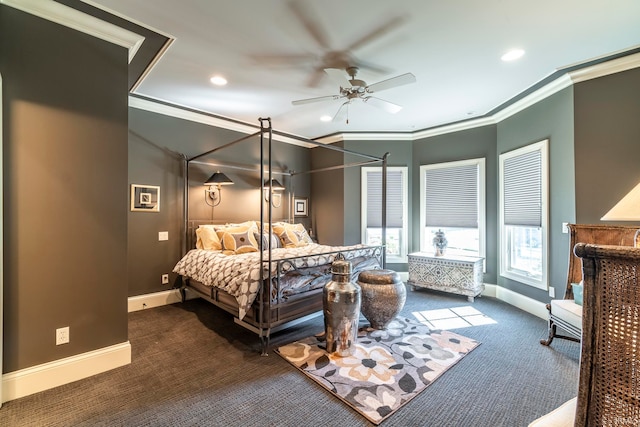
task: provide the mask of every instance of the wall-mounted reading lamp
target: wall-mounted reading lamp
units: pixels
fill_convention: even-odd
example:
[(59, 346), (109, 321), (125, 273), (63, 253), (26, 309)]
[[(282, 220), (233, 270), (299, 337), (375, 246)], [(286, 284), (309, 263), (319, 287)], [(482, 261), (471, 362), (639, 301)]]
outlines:
[[(273, 178), (271, 181), (271, 188), (270, 188), (268, 180), (264, 182), (263, 187), (264, 197), (267, 202), (271, 201), (272, 206), (278, 208), (281, 206), (282, 196), (280, 192), (285, 190), (285, 188), (280, 182)], [(269, 194), (271, 189), (271, 195)]]
[[(608, 212), (600, 219), (604, 221), (640, 221), (640, 183), (626, 195)], [(635, 236), (635, 247), (640, 247), (640, 229), (637, 229)]]
[[(217, 170), (204, 184), (210, 186), (205, 189), (205, 201), (208, 205), (213, 207), (219, 205), (221, 201), (221, 186), (233, 184), (233, 181), (224, 174)], [(212, 201), (208, 202), (210, 198)]]

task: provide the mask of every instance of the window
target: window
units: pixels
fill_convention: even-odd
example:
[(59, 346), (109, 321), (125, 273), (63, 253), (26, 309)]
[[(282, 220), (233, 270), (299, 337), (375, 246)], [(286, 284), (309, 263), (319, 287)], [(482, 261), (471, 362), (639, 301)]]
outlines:
[(433, 235), (439, 230), (444, 231), (448, 244), (446, 253), (452, 255), (460, 255), (485, 257), (485, 158), (420, 166), (420, 201), (421, 229), (420, 250), (426, 252), (433, 252)]
[(547, 261), (548, 183), (548, 165), (547, 154), (548, 139), (540, 142), (500, 155), (499, 162), (501, 255), (500, 260), (500, 272), (502, 276), (542, 289), (547, 289)]
[[(387, 167), (387, 175), (386, 258), (387, 262), (406, 262), (407, 248), (407, 196), (408, 192), (407, 177), (407, 167)], [(364, 244), (377, 245), (382, 244), (382, 167), (362, 167), (362, 210), (362, 240)]]

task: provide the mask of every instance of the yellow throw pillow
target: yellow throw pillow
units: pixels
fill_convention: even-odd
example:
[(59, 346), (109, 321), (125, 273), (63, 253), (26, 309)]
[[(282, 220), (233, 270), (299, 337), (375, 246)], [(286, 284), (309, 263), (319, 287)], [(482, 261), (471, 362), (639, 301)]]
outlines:
[(222, 243), (225, 254), (240, 254), (258, 251), (258, 244), (254, 236), (254, 228), (249, 228), (243, 231), (238, 231), (234, 232), (230, 231), (225, 231), (222, 236)]
[(230, 224), (223, 227), (217, 227), (216, 230), (218, 236), (221, 241), (224, 233), (234, 233), (243, 232), (252, 229), (258, 230), (257, 229), (254, 222), (250, 221), (240, 224)]
[(196, 244), (196, 248), (200, 249), (209, 250), (221, 250), (222, 248), (221, 242), (216, 232), (213, 228), (200, 226), (196, 231), (197, 240)]

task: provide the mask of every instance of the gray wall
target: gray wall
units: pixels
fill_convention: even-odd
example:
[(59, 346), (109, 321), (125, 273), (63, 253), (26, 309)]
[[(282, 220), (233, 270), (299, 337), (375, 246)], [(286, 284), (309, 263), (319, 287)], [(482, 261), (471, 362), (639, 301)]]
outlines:
[[(344, 241), (345, 226), (344, 215), (344, 169), (335, 170), (315, 173), (311, 175), (311, 199), (313, 207), (311, 215), (313, 229), (320, 244), (333, 245), (342, 245)], [(311, 149), (311, 170), (344, 164), (343, 153), (319, 147)], [(344, 149), (342, 142), (335, 145)]]
[[(550, 286), (555, 287), (557, 295), (562, 295), (566, 285), (569, 251), (569, 235), (562, 233), (562, 222), (575, 222), (576, 215), (575, 206), (574, 128), (573, 87), (569, 87), (506, 119), (499, 123), (497, 129), (497, 155), (549, 138), (549, 228), (548, 277)], [(498, 276), (498, 285), (540, 301), (546, 301), (550, 299), (546, 290), (542, 290)], [(497, 215), (494, 220), (498, 222)]]
[[(9, 372), (102, 348), (127, 341), (127, 131), (127, 53), (125, 49), (0, 4), (0, 72), (3, 77), (3, 128), (4, 278), (4, 372)], [(55, 346), (55, 328), (70, 326), (70, 344)]]
[[(592, 224), (600, 223), (600, 218), (628, 192), (640, 182), (640, 69), (636, 69), (580, 83), (574, 87), (575, 119), (576, 204), (576, 218), (579, 223)], [(633, 225), (629, 221), (620, 225)]]
[[(128, 238), (129, 250), (129, 295), (133, 296), (166, 290), (178, 285), (178, 277), (170, 271), (182, 255), (182, 239), (184, 176), (184, 165), (181, 155), (191, 158), (242, 138), (244, 134), (186, 120), (171, 117), (134, 108), (129, 108), (129, 183), (161, 186), (161, 203), (160, 212), (128, 212), (129, 228)], [(220, 150), (197, 161), (225, 165), (219, 166), (196, 163), (189, 165), (189, 219), (212, 220), (219, 222), (236, 222), (259, 219), (262, 196), (259, 169), (255, 166), (255, 171), (247, 171), (228, 166), (250, 166), (259, 164), (260, 156), (259, 137), (254, 137)], [(274, 141), (272, 146), (273, 168), (278, 170), (299, 172), (310, 170), (310, 151), (306, 148)], [(284, 193), (281, 207), (272, 209), (273, 220), (289, 219), (291, 198), (293, 190), (298, 197), (310, 197), (310, 175), (273, 175), (288, 189)], [(213, 208), (205, 204), (204, 181), (217, 170), (226, 174), (235, 184), (222, 187), (222, 202)], [(304, 224), (308, 229), (311, 225), (311, 217), (298, 218), (294, 221)], [(169, 231), (169, 241), (158, 241), (159, 231)], [(170, 285), (161, 285), (161, 274), (170, 273)], [(313, 204), (309, 203), (309, 210), (313, 213)], [(268, 158), (266, 146), (264, 156)], [(268, 211), (265, 207), (265, 221)]]
[(497, 283), (497, 180), (496, 125), (482, 127), (423, 139), (414, 143), (412, 156), (413, 164), (413, 191), (412, 196), (414, 201), (412, 213), (413, 235), (413, 250), (419, 250), (420, 244), (420, 205), (420, 166), (424, 165), (479, 158), (485, 158), (486, 188), (486, 253), (484, 282), (493, 284)]

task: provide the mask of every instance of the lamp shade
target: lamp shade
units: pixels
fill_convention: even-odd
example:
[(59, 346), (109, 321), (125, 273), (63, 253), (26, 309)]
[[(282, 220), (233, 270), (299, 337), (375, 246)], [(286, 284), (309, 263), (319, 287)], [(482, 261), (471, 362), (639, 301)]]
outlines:
[[(272, 179), (271, 182), (271, 186), (272, 190), (276, 190), (281, 191), (285, 190), (285, 188), (278, 180), (274, 179)], [(265, 189), (269, 189), (269, 182), (268, 180), (264, 182), (263, 188)]]
[(600, 219), (604, 221), (640, 221), (640, 184), (638, 184)]
[(228, 185), (233, 184), (233, 181), (224, 174), (219, 171), (217, 171), (210, 177), (205, 181), (205, 185)]

